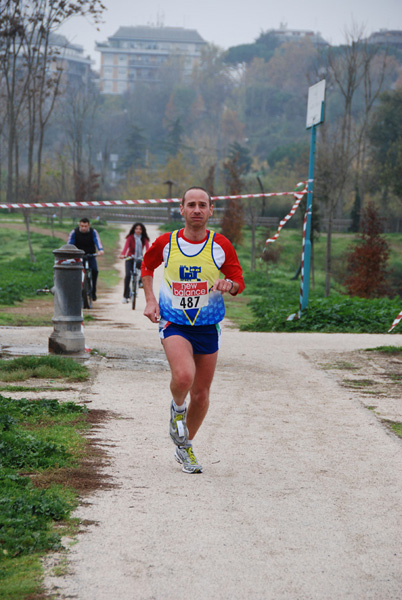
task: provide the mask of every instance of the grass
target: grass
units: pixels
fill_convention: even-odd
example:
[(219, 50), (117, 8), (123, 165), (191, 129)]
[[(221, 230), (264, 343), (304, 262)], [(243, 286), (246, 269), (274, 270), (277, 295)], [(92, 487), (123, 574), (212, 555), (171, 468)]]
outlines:
[[(315, 243), (314, 254), (314, 276), (311, 281), (308, 308), (304, 310), (301, 319), (288, 320), (289, 315), (298, 314), (300, 293), (300, 281), (293, 279), (301, 257), (301, 232), (294, 229), (283, 230), (278, 240), (270, 248), (269, 252), (276, 251), (276, 262), (265, 262), (261, 257), (257, 259), (256, 269), (251, 273), (250, 266), (250, 249), (251, 241), (250, 232), (245, 228), (243, 243), (236, 248), (244, 273), (246, 288), (241, 297), (242, 303), (236, 313), (228, 303), (228, 315), (242, 330), (253, 331), (281, 331), (373, 333), (386, 333), (402, 306), (402, 302), (398, 295), (390, 298), (365, 299), (347, 296), (341, 284), (345, 273), (345, 258), (348, 248), (353, 240), (353, 234), (333, 234), (333, 287), (329, 297), (325, 299), (325, 273), (324, 269), (326, 236), (322, 235)], [(402, 234), (387, 234), (386, 238), (390, 241), (392, 249), (390, 265), (391, 269), (402, 270)], [(262, 253), (268, 233), (262, 229), (257, 229), (257, 242), (258, 252)], [(397, 327), (391, 334), (396, 334), (400, 332)], [(241, 310), (247, 303), (247, 311)]]
[(36, 295), (36, 290), (42, 288), (46, 285), (51, 288), (53, 284), (53, 271), (54, 257), (51, 251), (59, 245), (54, 238), (33, 233), (31, 235), (36, 261), (32, 263), (29, 257), (25, 231), (0, 229), (0, 304), (4, 306), (10, 305)]
[(349, 387), (356, 388), (360, 389), (361, 388), (369, 387), (376, 384), (372, 381), (367, 379), (359, 379), (353, 380), (345, 379), (344, 378), (343, 383)]
[(23, 556), (5, 561), (0, 562), (0, 600), (19, 600), (35, 598), (35, 595), (39, 596), (43, 592), (42, 579), (42, 575), (41, 554), (37, 553), (33, 555)]
[[(47, 327), (52, 326), (53, 304), (49, 308), (48, 314), (45, 314), (36, 316), (31, 314), (15, 313), (5, 311), (0, 313), (0, 326), (33, 327)], [(83, 319), (84, 323), (95, 321), (95, 317), (85, 313)], [(43, 298), (37, 301), (39, 302), (43, 302)]]
[(41, 557), (50, 550), (61, 548), (61, 536), (77, 527), (76, 520), (69, 518), (78, 501), (78, 492), (67, 485), (51, 483), (57, 479), (56, 474), (66, 468), (76, 469), (86, 452), (87, 442), (82, 433), (88, 429), (87, 409), (72, 402), (61, 403), (54, 399), (31, 400), (23, 399), (17, 400), (0, 395), (0, 598), (10, 600), (29, 600), (43, 594)]
[(393, 381), (398, 382), (402, 381), (402, 374), (396, 374), (390, 373), (392, 374), (388, 374), (388, 377)]
[(32, 392), (55, 391), (66, 391), (71, 389), (70, 387), (62, 386), (34, 386), (12, 385), (6, 385), (4, 386), (0, 386), (0, 392), (6, 391), (9, 392), (28, 392), (26, 391)]
[(49, 315), (34, 316), (22, 314), (18, 314), (6, 312), (2, 312), (0, 315), (0, 326), (31, 327), (45, 327), (51, 325), (51, 316)]
[(402, 354), (402, 347), (400, 346), (386, 345), (388, 346), (380, 346), (372, 348), (366, 348), (365, 351), (368, 352), (379, 352), (381, 353), (395, 355)]
[(323, 369), (329, 370), (333, 369), (346, 370), (357, 370), (361, 367), (358, 367), (347, 361), (337, 361), (334, 363), (326, 363), (321, 365)]
[(397, 435), (402, 438), (402, 423), (400, 422), (389, 422), (389, 424), (393, 432)]
[[(49, 236), (31, 232), (31, 239), (36, 262), (32, 263), (30, 259), (25, 229), (6, 229), (4, 220), (0, 220), (0, 325), (17, 326), (48, 326), (50, 322), (49, 314), (43, 316), (26, 314), (16, 314), (6, 310), (10, 306), (14, 306), (28, 298), (36, 297), (38, 302), (44, 301), (45, 296), (36, 296), (36, 290), (48, 285), (50, 289), (53, 285), (53, 272), (54, 258), (52, 251), (62, 245), (62, 241), (50, 235), (50, 226), (41, 217), (33, 218), (32, 225), (49, 228)], [(105, 254), (99, 258), (99, 278), (100, 286), (112, 287), (118, 283), (119, 277), (114, 267), (116, 249), (120, 231), (117, 227), (101, 225), (96, 225), (101, 237), (105, 250)], [(62, 229), (66, 239), (72, 228), (71, 224), (65, 224)]]
[(83, 381), (89, 378), (89, 372), (87, 367), (78, 363), (71, 358), (58, 356), (49, 355), (44, 357), (30, 356), (19, 357), (10, 360), (0, 359), (0, 381), (7, 382), (20, 381), (24, 381), (30, 378), (36, 378), (51, 379), (62, 378), (70, 382)]
[(247, 298), (242, 296), (243, 294), (236, 298), (234, 298), (228, 294), (226, 294), (225, 299), (226, 317), (235, 323), (237, 327), (246, 327), (252, 323), (253, 319), (253, 313)]

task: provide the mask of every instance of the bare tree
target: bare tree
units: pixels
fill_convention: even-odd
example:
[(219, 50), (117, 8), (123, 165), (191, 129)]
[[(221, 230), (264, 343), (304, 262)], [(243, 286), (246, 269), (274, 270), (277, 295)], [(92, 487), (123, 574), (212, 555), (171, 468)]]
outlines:
[(385, 81), (395, 67), (392, 60), (388, 55), (386, 51), (380, 50), (378, 46), (370, 45), (365, 40), (362, 49), (363, 63), (362, 67), (363, 71), (363, 75), (362, 82), (364, 94), (364, 110), (360, 112), (356, 125), (355, 132), (355, 151), (356, 155), (355, 172), (355, 187), (357, 195), (360, 199), (361, 204), (363, 207), (366, 189), (365, 183), (366, 179), (367, 153), (368, 143), (368, 131), (371, 120), (372, 110), (375, 104), (384, 88)]
[(34, 151), (36, 147), (37, 186), (40, 185), (42, 149), (46, 126), (53, 108), (60, 84), (61, 68), (57, 63), (57, 51), (50, 43), (53, 32), (63, 23), (73, 16), (82, 15), (91, 15), (97, 22), (104, 7), (99, 0), (21, 0), (17, 2), (6, 0), (2, 5), (0, 16), (0, 33), (2, 40), (2, 51), (0, 55), (0, 71), (5, 84), (4, 88), (7, 102), (8, 156), (8, 202), (14, 196), (12, 187), (15, 174), (15, 148), (17, 136), (17, 121), (24, 109), (28, 125), (27, 141), (28, 149), (28, 185), (31, 186), (34, 160)]
[[(328, 55), (328, 62), (326, 71), (327, 87), (338, 93), (342, 99), (341, 113), (339, 119), (331, 125), (327, 123), (321, 127), (318, 158), (316, 195), (326, 201), (328, 222), (327, 235), (325, 295), (328, 296), (330, 292), (332, 272), (332, 259), (331, 254), (333, 223), (335, 216), (341, 217), (343, 213), (343, 202), (350, 185), (358, 186), (361, 182), (360, 175), (365, 161), (367, 129), (371, 110), (382, 89), (386, 75), (387, 61), (385, 56), (375, 62), (378, 51), (367, 44), (363, 37), (363, 32), (354, 26), (351, 33), (347, 33), (347, 44), (338, 50), (331, 50)], [(359, 90), (363, 90), (364, 108), (354, 112), (357, 94)]]
[[(6, 100), (7, 151), (8, 155), (7, 194), (7, 202), (19, 199), (19, 155), (18, 122), (25, 118), (27, 130), (27, 151), (28, 163), (25, 190), (28, 201), (33, 195), (34, 154), (36, 151), (36, 161), (37, 169), (35, 194), (39, 194), (40, 190), (42, 152), (45, 132), (59, 88), (61, 72), (57, 62), (56, 51), (50, 47), (51, 34), (63, 23), (73, 16), (88, 15), (98, 22), (104, 7), (100, 0), (5, 0), (1, 3), (0, 14), (0, 34), (1, 40), (0, 69)], [(29, 230), (29, 216), (24, 214), (27, 227), (28, 242), (30, 243)], [(30, 245), (31, 259), (33, 255)]]
[(73, 168), (73, 174), (75, 185), (75, 194), (76, 200), (80, 199), (83, 200), (82, 195), (83, 184), (84, 180), (88, 181), (93, 176), (92, 153), (92, 138), (94, 130), (95, 118), (100, 101), (99, 92), (92, 86), (87, 86), (81, 89), (71, 88), (67, 93), (63, 102), (62, 109), (64, 116), (64, 124), (70, 150)]

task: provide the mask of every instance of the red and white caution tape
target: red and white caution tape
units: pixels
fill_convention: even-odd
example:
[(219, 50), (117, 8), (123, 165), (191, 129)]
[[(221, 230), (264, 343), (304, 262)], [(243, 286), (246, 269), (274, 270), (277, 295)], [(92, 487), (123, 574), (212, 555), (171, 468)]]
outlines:
[(301, 317), (301, 310), (303, 298), (304, 276), (304, 270), (305, 248), (305, 242), (306, 236), (307, 222), (309, 211), (311, 211), (311, 206), (310, 209), (307, 209), (304, 216), (303, 229), (302, 253), (301, 266), (301, 277), (300, 292), (299, 309), (297, 313), (294, 313), (288, 316), (286, 320), (290, 321), (298, 319)]
[[(74, 207), (78, 208), (97, 207), (120, 206), (145, 205), (151, 205), (169, 203), (180, 203), (182, 198), (162, 198), (160, 199), (149, 199), (127, 200), (101, 201), (75, 202), (48, 202), (26, 203), (10, 203), (0, 204), (0, 209), (17, 208), (40, 208), (63, 207)], [(245, 199), (280, 196), (286, 196), (288, 195), (295, 196), (300, 192), (281, 192), (279, 193), (266, 193), (242, 195), (213, 196), (212, 200)], [(306, 191), (301, 192), (302, 196)]]
[(390, 332), (395, 328), (402, 318), (402, 310), (398, 315), (393, 322), (391, 328), (387, 331)]
[(68, 259), (61, 259), (57, 261), (55, 261), (55, 264), (60, 265), (67, 264), (71, 264), (82, 263), (82, 258), (72, 258)]
[(271, 243), (275, 242), (278, 237), (281, 230), (284, 226), (291, 218), (295, 213), (305, 193), (307, 193), (307, 182), (303, 182), (298, 184), (298, 186), (304, 184), (304, 189), (299, 191), (292, 193), (296, 199), (296, 201), (293, 205), (290, 211), (280, 222), (277, 231), (274, 236), (266, 240), (265, 244)]

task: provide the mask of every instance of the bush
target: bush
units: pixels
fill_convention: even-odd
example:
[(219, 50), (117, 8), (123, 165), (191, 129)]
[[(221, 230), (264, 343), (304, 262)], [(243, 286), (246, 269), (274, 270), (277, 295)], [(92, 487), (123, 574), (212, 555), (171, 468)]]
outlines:
[(287, 317), (298, 310), (295, 306), (294, 300), (290, 303), (288, 294), (277, 291), (275, 298), (263, 299), (259, 298), (251, 301), (250, 305), (257, 318), (242, 329), (252, 331), (300, 331), (323, 332), (386, 333), (400, 310), (400, 300), (385, 298), (371, 300), (357, 297), (351, 298), (335, 294), (327, 298), (312, 298), (307, 309), (303, 313), (301, 319), (286, 321)]

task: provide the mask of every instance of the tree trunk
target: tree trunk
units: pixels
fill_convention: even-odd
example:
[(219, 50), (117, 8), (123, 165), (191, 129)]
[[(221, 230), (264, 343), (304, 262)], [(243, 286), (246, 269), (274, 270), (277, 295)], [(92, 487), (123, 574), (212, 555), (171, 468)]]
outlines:
[(255, 271), (256, 265), (256, 246), (255, 242), (256, 234), (255, 236), (256, 228), (256, 222), (255, 218), (252, 219), (251, 228), (251, 272)]
[(7, 187), (6, 198), (8, 203), (12, 203), (14, 199), (13, 190), (14, 159), (15, 128), (13, 121), (13, 109), (9, 109), (9, 128), (8, 151), (8, 164), (7, 183)]
[(30, 257), (31, 262), (36, 262), (36, 258), (34, 254), (31, 239), (30, 226), (29, 217), (30, 219), (30, 214), (29, 209), (23, 209), (23, 214), (26, 227), (28, 244), (29, 247)]
[(330, 208), (328, 218), (327, 245), (326, 243), (325, 271), (325, 297), (329, 297), (331, 286), (331, 281), (332, 259), (331, 249), (332, 237), (333, 221), (334, 203), (331, 197), (330, 204)]

